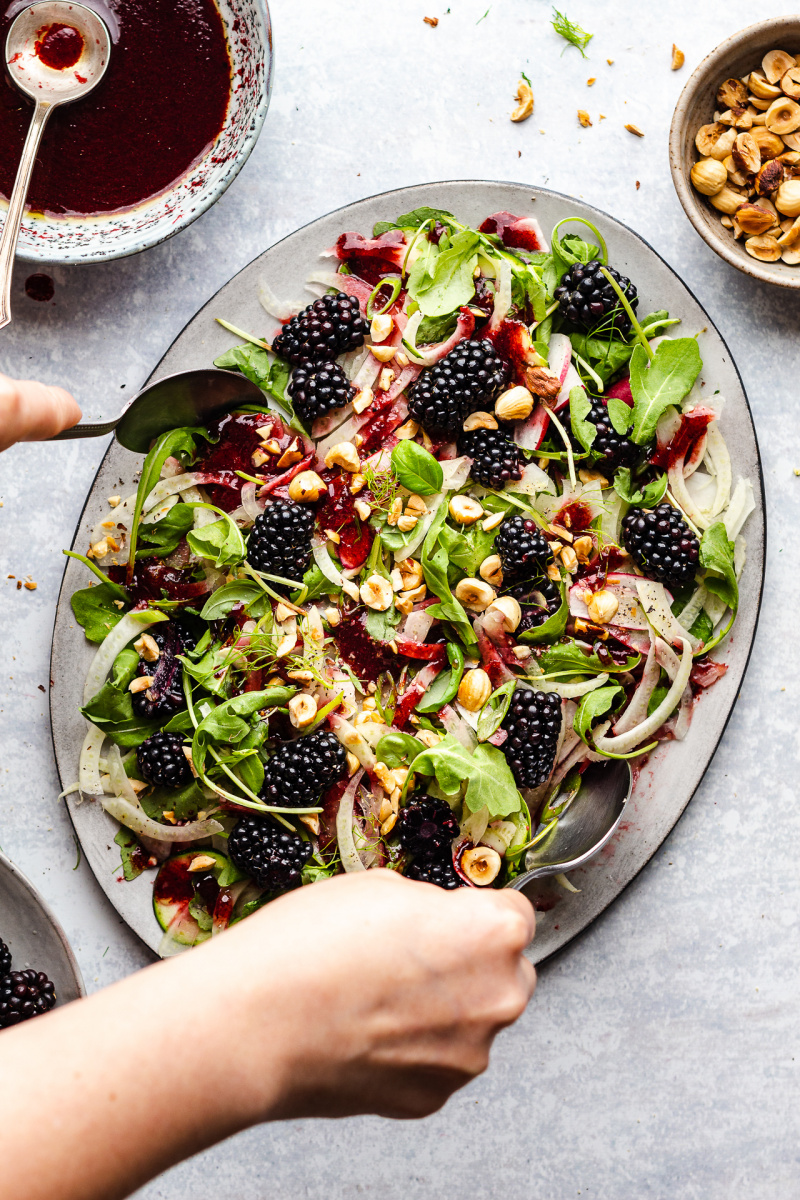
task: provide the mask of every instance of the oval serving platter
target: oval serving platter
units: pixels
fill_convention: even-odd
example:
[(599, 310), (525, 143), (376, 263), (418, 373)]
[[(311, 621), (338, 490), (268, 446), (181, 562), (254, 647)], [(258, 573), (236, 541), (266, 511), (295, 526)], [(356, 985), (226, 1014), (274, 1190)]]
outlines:
[[(763, 580), (765, 541), (763, 482), (755, 430), (741, 379), (726, 345), (703, 308), (670, 267), (642, 238), (610, 216), (568, 197), (543, 189), (502, 182), (455, 181), (403, 188), (354, 203), (321, 218), (290, 235), (260, 255), (229, 282), (190, 321), (153, 372), (152, 378), (206, 365), (238, 340), (214, 322), (217, 315), (254, 334), (265, 329), (266, 319), (258, 299), (258, 282), (265, 279), (272, 293), (289, 302), (311, 302), (303, 283), (319, 262), (319, 254), (345, 230), (371, 231), (374, 223), (426, 204), (446, 209), (473, 226), (495, 211), (536, 215), (546, 235), (561, 218), (586, 216), (598, 225), (608, 244), (610, 261), (637, 284), (643, 312), (664, 308), (682, 319), (686, 333), (702, 330), (699, 341), (708, 388), (721, 391), (726, 401), (721, 421), (736, 476), (751, 478), (757, 505), (746, 526), (747, 560), (740, 584), (740, 607), (734, 634), (714, 653), (728, 671), (697, 703), (687, 739), (660, 745), (640, 771), (622, 823), (613, 840), (575, 876), (580, 895), (567, 894), (557, 884), (539, 885), (529, 893), (540, 911), (537, 935), (529, 954), (538, 963), (564, 946), (606, 908), (648, 861), (672, 829), (697, 788), (724, 732), (745, 672), (755, 634)], [(52, 655), (51, 717), (55, 752), (63, 787), (75, 781), (85, 725), (79, 711), (85, 673), (94, 651), (74, 621), (69, 596), (88, 582), (86, 568), (70, 559), (65, 571), (55, 621)], [(68, 797), (69, 810), (84, 851), (107, 897), (130, 927), (155, 951), (162, 937), (151, 903), (153, 871), (145, 872), (134, 882), (121, 882), (118, 849), (112, 841), (118, 825), (97, 803)], [(142, 460), (113, 441), (103, 459), (80, 519), (73, 546), (84, 552), (91, 530), (107, 511), (106, 496), (135, 490), (134, 476)]]
[(54, 915), (26, 876), (0, 852), (0, 937), (7, 944), (12, 956), (12, 970), (17, 971), (32, 969), (45, 972), (54, 984), (58, 1007), (86, 995), (79, 967), (62, 928)]

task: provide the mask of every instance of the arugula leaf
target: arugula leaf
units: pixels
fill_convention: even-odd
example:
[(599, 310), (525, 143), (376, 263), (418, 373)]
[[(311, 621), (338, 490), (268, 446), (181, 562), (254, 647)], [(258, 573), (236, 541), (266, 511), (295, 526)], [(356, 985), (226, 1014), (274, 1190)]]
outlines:
[(492, 693), (481, 710), (478, 721), (477, 734), (479, 742), (484, 742), (496, 732), (505, 717), (511, 702), (516, 686), (516, 680), (510, 680)]
[(109, 680), (112, 686), (121, 691), (126, 691), (130, 682), (134, 677), (139, 664), (139, 655), (132, 646), (126, 646), (117, 656), (112, 665)]
[(561, 36), (570, 44), (578, 48), (584, 58), (586, 58), (585, 49), (594, 34), (588, 33), (578, 24), (569, 20), (567, 16), (553, 7), (553, 14), (551, 22), (555, 32)]
[[(210, 711), (198, 725), (195, 731), (192, 744), (192, 757), (197, 772), (203, 772), (209, 744), (213, 742), (232, 744), (242, 743), (251, 731), (249, 723), (244, 719), (261, 709), (284, 704), (295, 694), (295, 687), (274, 687), (266, 690), (242, 693), (218, 705)], [(242, 747), (249, 750), (254, 747)]]
[(215, 642), (197, 662), (193, 662), (186, 654), (177, 656), (183, 666), (184, 672), (214, 695), (221, 696), (226, 693), (229, 673), (232, 663), (232, 656), (230, 648), (223, 647), (220, 642)]
[(522, 801), (505, 757), (497, 747), (480, 744), (473, 750), (466, 749), (449, 733), (438, 745), (425, 751), (414, 759), (413, 772), (434, 777), (443, 794), (450, 795), (457, 793), (466, 781), (465, 805), (472, 813), (486, 806), (492, 819), (504, 817), (520, 810)]
[(609, 712), (615, 703), (617, 697), (623, 694), (623, 690), (618, 683), (596, 689), (583, 696), (573, 722), (573, 728), (585, 743), (590, 744), (587, 734), (595, 720)]
[(593, 370), (606, 382), (622, 368), (630, 360), (633, 350), (633, 346), (617, 339), (605, 339), (582, 333), (572, 332), (570, 338), (574, 350), (591, 365)]
[(477, 249), (480, 244), (480, 236), (472, 230), (465, 230), (454, 236), (448, 248), (438, 253), (434, 261), (431, 256), (426, 260), (425, 271), (415, 278), (414, 272), (420, 260), (415, 263), (408, 281), (408, 294), (418, 305), (424, 316), (444, 316), (467, 304), (474, 294), (473, 272), (477, 262)]
[(585, 418), (591, 410), (592, 403), (585, 389), (579, 385), (571, 389), (569, 396), (569, 404), (570, 420), (572, 431), (577, 440), (586, 451), (590, 450), (597, 433), (597, 426)]
[(440, 602), (429, 609), (430, 614), (440, 619), (450, 621), (456, 628), (459, 637), (466, 646), (475, 644), (477, 639), (466, 612), (451, 590), (448, 575), (449, 559), (447, 549), (439, 544), (439, 537), (445, 522), (448, 510), (446, 504), (442, 502), (424, 540), (420, 561), (427, 586), (432, 593), (437, 596)]
[(417, 330), (416, 341), (417, 346), (445, 341), (455, 330), (458, 317), (458, 313), (454, 312), (441, 317), (424, 317)]
[(139, 799), (144, 811), (151, 819), (164, 823), (164, 811), (173, 813), (176, 820), (196, 820), (199, 812), (206, 811), (214, 804), (206, 798), (197, 780), (193, 780), (179, 789), (157, 787), (141, 793)]
[(80, 710), (85, 717), (99, 728), (115, 743), (123, 747), (136, 746), (161, 727), (159, 719), (140, 717), (134, 714), (131, 694), (127, 691), (120, 690), (107, 680), (91, 701)]
[(446, 669), (439, 672), (416, 706), (415, 712), (426, 714), (437, 713), (442, 707), (453, 699), (458, 685), (453, 686), (455, 679), (460, 676), (451, 669)]
[(704, 533), (700, 542), (700, 564), (709, 572), (704, 581), (706, 588), (721, 599), (735, 614), (738, 608), (739, 591), (734, 566), (734, 544), (729, 539), (724, 524), (720, 521), (709, 527)]
[(390, 769), (411, 764), (426, 748), (413, 736), (399, 732), (394, 732), (383, 736), (379, 741), (375, 751), (377, 759), (383, 762)]
[(632, 410), (624, 401), (617, 397), (609, 397), (607, 401), (607, 411), (612, 425), (616, 432), (624, 436), (630, 427), (632, 419)]
[(79, 590), (72, 595), (70, 603), (77, 622), (84, 630), (86, 638), (90, 641), (98, 643), (103, 641), (110, 631), (123, 617), (126, 609), (118, 607), (115, 601), (119, 599), (117, 585), (107, 584), (98, 584)]
[(158, 555), (163, 558), (176, 550), (181, 540), (194, 524), (194, 511), (191, 505), (179, 502), (171, 507), (167, 513), (158, 521), (151, 524), (141, 524), (138, 541), (146, 543), (151, 549), (137, 551), (137, 559)]
[(388, 609), (382, 611), (369, 609), (366, 616), (365, 627), (367, 632), (375, 641), (384, 642), (390, 642), (394, 638), (396, 628), (402, 616), (393, 603)]
[(162, 468), (167, 458), (171, 456), (178, 457), (185, 466), (193, 462), (197, 453), (197, 439), (201, 437), (211, 441), (208, 432), (200, 427), (182, 427), (167, 431), (158, 437), (145, 459), (138, 484), (129, 545), (128, 570), (130, 578), (135, 560), (144, 502), (152, 489), (159, 481)]
[(518, 641), (533, 643), (550, 642), (556, 641), (563, 635), (569, 616), (569, 606), (563, 582), (560, 586), (562, 601), (557, 611), (549, 617), (540, 625), (531, 628), (519, 635)]
[(140, 844), (134, 834), (124, 827), (120, 827), (113, 840), (120, 849), (123, 874), (125, 881), (133, 881), (143, 872), (144, 868), (141, 864), (143, 857)]
[(519, 311), (523, 310), (525, 306), (529, 305), (535, 322), (544, 320), (547, 306), (547, 288), (533, 268), (513, 266), (512, 268), (512, 305)]
[(201, 618), (206, 621), (219, 620), (227, 617), (233, 608), (239, 604), (244, 605), (249, 615), (257, 620), (264, 614), (269, 604), (268, 598), (259, 584), (254, 581), (236, 580), (219, 588), (209, 597), (200, 613)]
[(470, 526), (464, 526), (457, 530), (445, 523), (440, 530), (439, 543), (446, 550), (450, 564), (448, 575), (451, 582), (463, 576), (475, 577), (482, 562), (491, 552), (499, 527), (487, 532), (482, 529), (480, 521)]
[(637, 345), (633, 351), (630, 363), (630, 385), (634, 402), (632, 440), (641, 446), (652, 439), (660, 416), (670, 407), (678, 405), (691, 389), (702, 367), (702, 360), (695, 338), (681, 338), (662, 341), (656, 348), (652, 362), (648, 363), (648, 358), (643, 346)]
[(643, 489), (635, 489), (632, 483), (630, 468), (619, 468), (615, 474), (613, 481), (613, 487), (619, 496), (630, 505), (648, 508), (654, 508), (661, 500), (666, 492), (668, 485), (668, 478), (665, 473), (646, 484)]
[(574, 639), (567, 642), (554, 645), (545, 650), (538, 660), (538, 665), (546, 675), (569, 671), (577, 675), (595, 675), (603, 673), (632, 671), (640, 663), (640, 655), (635, 654), (622, 664), (612, 663), (606, 664), (594, 653), (586, 654)]
[(187, 534), (187, 543), (194, 554), (211, 560), (217, 568), (234, 565), (242, 561), (246, 554), (246, 546), (240, 530), (233, 519), (227, 514), (223, 514), (219, 520)]
[(432, 454), (416, 442), (407, 439), (399, 441), (392, 451), (391, 456), (392, 467), (400, 485), (412, 492), (424, 496), (433, 495), (441, 491), (443, 483), (443, 470), (440, 464)]

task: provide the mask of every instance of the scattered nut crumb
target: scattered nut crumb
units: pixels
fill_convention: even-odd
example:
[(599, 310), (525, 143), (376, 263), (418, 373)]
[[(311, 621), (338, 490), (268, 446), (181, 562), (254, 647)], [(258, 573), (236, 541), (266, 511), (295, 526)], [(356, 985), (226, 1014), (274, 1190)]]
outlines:
[(588, 127), (593, 125), (589, 114), (586, 110), (578, 109), (577, 114), (578, 120), (582, 127)]
[(33, 581), (27, 580), (24, 583), (24, 587), (28, 590), (32, 591), (37, 589), (37, 583)]
[(108, 503), (110, 507), (114, 508), (118, 506), (121, 502), (121, 496), (112, 496), (108, 498)]
[(671, 68), (673, 71), (678, 70), (684, 65), (685, 59), (684, 53), (674, 44), (672, 46), (672, 55)]
[(605, 114), (600, 113), (599, 116), (599, 120), (602, 120), (607, 119)]
[(640, 190), (641, 185), (639, 180), (635, 180), (635, 186), (637, 191)]
[(640, 137), (645, 137), (644, 133), (637, 125), (630, 123), (625, 124), (625, 129), (635, 136)]
[(607, 59), (608, 66), (609, 65), (613, 65), (615, 60), (609, 59)]
[(423, 18), (424, 23), (428, 24), (429, 26), (434, 27), (438, 26), (439, 18), (435, 17), (429, 17), (427, 16)]
[(22, 587), (22, 582), (21, 580), (17, 580), (16, 587), (17, 590), (20, 590)]
[(596, 77), (590, 77), (587, 81), (587, 86), (589, 87), (593, 86), (596, 81)]
[(519, 106), (511, 113), (510, 117), (513, 122), (520, 122), (525, 120), (532, 115), (534, 106), (534, 98), (532, 89), (528, 83), (521, 78), (518, 83), (517, 90), (515, 96)]

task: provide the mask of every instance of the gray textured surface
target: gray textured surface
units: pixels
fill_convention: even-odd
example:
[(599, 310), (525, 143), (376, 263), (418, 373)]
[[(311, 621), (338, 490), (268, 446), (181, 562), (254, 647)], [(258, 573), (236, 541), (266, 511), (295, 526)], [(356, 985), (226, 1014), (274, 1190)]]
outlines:
[[(234, 1196), (239, 1200), (463, 1198), (588, 1197), (787, 1200), (798, 1192), (798, 1013), (797, 732), (798, 657), (794, 625), (800, 447), (795, 419), (799, 299), (747, 279), (716, 259), (687, 224), (671, 189), (666, 158), (666, 129), (684, 74), (668, 71), (671, 42), (685, 49), (688, 69), (729, 31), (782, 9), (772, 2), (754, 12), (743, 0), (646, 8), (633, 1), (570, 4), (568, 12), (596, 33), (588, 63), (570, 48), (562, 58), (542, 0), (496, 0), (478, 25), (489, 0), (460, 0), (450, 15), (420, 2), (273, 0), (277, 82), (265, 131), (249, 163), (221, 202), (183, 235), (139, 258), (99, 266), (55, 269), (55, 304), (38, 306), (23, 296), (24, 268), (16, 275), (14, 324), (3, 332), (2, 369), (59, 381), (76, 390), (88, 418), (111, 414), (125, 392), (137, 387), (190, 315), (225, 279), (276, 237), (329, 209), (375, 191), (427, 179), (481, 176), (541, 183), (580, 195), (634, 226), (673, 263), (713, 314), (738, 359), (761, 437), (770, 524), (768, 583), (753, 663), (717, 758), (684, 818), (654, 861), (591, 930), (541, 973), (539, 993), (522, 1021), (499, 1040), (490, 1073), (422, 1125), (393, 1125), (373, 1120), (293, 1125), (256, 1130), (170, 1173), (141, 1192), (140, 1199)], [(74, 944), (89, 989), (111, 982), (146, 962), (147, 955), (110, 910), (85, 865), (78, 868), (69, 820), (58, 802), (45, 705), (50, 629), (62, 558), (103, 447), (78, 443), (13, 449), (0, 460), (0, 584), (4, 589), (0, 843), (53, 904)], [(537, 112), (520, 127), (507, 120), (520, 67), (533, 79)], [(38, 591), (17, 590), (7, 574), (34, 576)], [(577, 107), (588, 107), (596, 124), (582, 131), (574, 119)], [(632, 119), (646, 131), (644, 140), (632, 139), (621, 126)], [(438, 29), (422, 25), (422, 15), (440, 15)]]

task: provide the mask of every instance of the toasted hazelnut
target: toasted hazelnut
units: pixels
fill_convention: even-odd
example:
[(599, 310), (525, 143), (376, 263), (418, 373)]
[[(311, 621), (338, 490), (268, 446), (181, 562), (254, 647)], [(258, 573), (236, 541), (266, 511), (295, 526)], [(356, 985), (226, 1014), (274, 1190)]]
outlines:
[(409, 365), (409, 359), (406, 353), (402, 350), (398, 350), (395, 355), (395, 363), (401, 367), (405, 367)]
[(525, 120), (532, 115), (534, 107), (534, 98), (532, 90), (530, 86), (526, 81), (521, 79), (518, 84), (515, 97), (517, 101), (517, 106), (511, 114), (511, 120), (514, 122), (520, 122)]
[(332, 529), (325, 529), (325, 534), (326, 538), (335, 544), (340, 544), (341, 540), (340, 534), (336, 531)]
[[(749, 76), (748, 85), (749, 90), (752, 95), (749, 99), (751, 103), (755, 103), (752, 98), (753, 97), (760, 101), (768, 100), (772, 101), (781, 96), (781, 89), (767, 79), (765, 75), (757, 71), (752, 71)], [(758, 107), (757, 103), (754, 107)]]
[(610, 591), (605, 588), (593, 593), (587, 603), (587, 607), (591, 620), (598, 624), (605, 624), (611, 621), (618, 610), (619, 604), (617, 597)]
[(750, 238), (745, 243), (745, 249), (750, 256), (765, 262), (775, 262), (781, 257), (781, 248), (774, 237), (769, 234)]
[(740, 205), (735, 214), (736, 220), (742, 231), (750, 235), (759, 235), (772, 228), (775, 223), (775, 216), (761, 205), (748, 202)]
[(374, 393), (371, 387), (363, 387), (357, 394), (353, 402), (353, 408), (356, 413), (360, 414), (366, 410), (374, 401)]
[(422, 743), (426, 747), (431, 748), (439, 743), (441, 739), (434, 730), (420, 729), (415, 734), (416, 739)]
[(428, 511), (425, 501), (419, 495), (413, 494), (406, 500), (406, 512), (419, 516), (425, 515)]
[(394, 436), (400, 440), (410, 440), (416, 437), (419, 432), (420, 425), (415, 420), (410, 419), (394, 431)]
[(380, 373), (378, 381), (378, 388), (382, 391), (388, 391), (396, 376), (395, 372), (388, 367), (384, 367)]
[(366, 479), (364, 475), (359, 472), (355, 472), (351, 477), (349, 481), (349, 489), (352, 495), (355, 495), (365, 487), (366, 483)]
[(297, 502), (315, 502), (326, 489), (326, 485), (317, 473), (309, 470), (301, 472), (291, 480), (288, 490), (290, 498)]
[(463, 525), (471, 525), (481, 518), (484, 511), (480, 503), (472, 497), (457, 495), (452, 498), (449, 504), (449, 511), (454, 520)]
[(762, 68), (764, 75), (771, 85), (777, 84), (782, 78), (786, 72), (796, 66), (795, 57), (782, 50), (770, 50), (762, 60)]
[(479, 573), (482, 578), (493, 587), (498, 588), (502, 586), (503, 580), (503, 576), (501, 560), (499, 554), (492, 554), (483, 560), (479, 568)]
[(296, 682), (305, 683), (311, 683), (314, 679), (313, 671), (302, 669), (297, 670), (291, 670), (287, 671), (287, 677)]
[(396, 567), (400, 572), (404, 588), (407, 589), (417, 587), (422, 581), (424, 577), (422, 566), (418, 561), (412, 558), (407, 558), (396, 563)]
[(388, 314), (380, 314), (373, 317), (370, 324), (370, 336), (373, 343), (382, 342), (390, 335), (394, 326), (393, 318)]
[(786, 229), (783, 229), (784, 222), (781, 223), (782, 231), (781, 236), (777, 239), (783, 250), (787, 250), (796, 246), (800, 241), (800, 218), (796, 218)]
[(782, 139), (765, 127), (756, 126), (750, 131), (750, 135), (758, 146), (762, 164), (784, 152), (785, 148)]
[(782, 135), (782, 140), (786, 148), (791, 151), (800, 151), (800, 132)]
[(480, 710), (492, 694), (492, 685), (488, 674), (481, 668), (476, 668), (465, 672), (458, 689), (458, 702), (470, 712), (476, 712)]
[(460, 860), (460, 867), (469, 880), (477, 886), (489, 886), (497, 877), (502, 865), (502, 858), (494, 848), (481, 845), (466, 849), (462, 854)]
[(109, 553), (108, 538), (103, 538), (96, 543), (90, 546), (88, 557), (93, 557), (99, 559), (104, 557)]
[(730, 187), (726, 185), (721, 191), (714, 195), (708, 197), (710, 204), (719, 211), (732, 215), (742, 203), (743, 199), (741, 195)]
[(772, 104), (766, 113), (765, 122), (766, 128), (777, 135), (783, 135), (792, 133), (800, 128), (800, 105), (790, 97), (783, 96)]
[(494, 600), (489, 607), (489, 610), (496, 610), (503, 614), (503, 629), (507, 632), (513, 632), (519, 625), (521, 618), (521, 608), (517, 600), (511, 596), (503, 596)]
[(367, 578), (360, 588), (360, 599), (367, 607), (379, 611), (386, 611), (392, 604), (394, 596), (391, 582), (381, 576), (374, 574)]
[(320, 832), (320, 826), (319, 815), (315, 813), (299, 814), (298, 820), (305, 825), (314, 836), (318, 836)]
[(470, 432), (479, 429), (490, 429), (494, 430), (498, 428), (498, 423), (495, 416), (487, 412), (481, 411), (476, 411), (468, 416), (463, 424), (463, 428), (464, 432)]
[(331, 447), (325, 455), (325, 466), (330, 468), (336, 465), (351, 473), (359, 472), (360, 462), (357, 450), (351, 442), (341, 442)]
[(752, 106), (756, 111), (760, 111), (762, 116), (770, 106), (774, 98), (766, 99), (761, 99), (752, 94), (749, 97), (749, 106)]
[(404, 615), (409, 615), (413, 608), (413, 601), (407, 597), (400, 594), (395, 600), (395, 608)]
[(482, 523), (482, 528), (485, 532), (489, 532), (499, 526), (502, 522), (505, 516), (503, 512), (489, 514)]
[(733, 127), (738, 130), (746, 131), (751, 129), (753, 124), (753, 116), (747, 107), (738, 106), (728, 110), (719, 116), (719, 123)]
[(133, 647), (144, 661), (150, 662), (154, 662), (159, 659), (161, 652), (159, 647), (153, 636), (148, 633), (144, 633), (133, 643)]
[(573, 545), (573, 549), (579, 563), (585, 563), (589, 561), (592, 556), (594, 549), (594, 543), (592, 537), (588, 535), (582, 535), (575, 539)]
[(739, 170), (748, 174), (754, 174), (761, 168), (761, 157), (758, 145), (750, 133), (744, 132), (738, 134), (732, 153), (733, 160)]
[(734, 224), (732, 218), (726, 214), (723, 214), (720, 218), (720, 222), (723, 227), (728, 229), (732, 229)]
[(397, 822), (398, 816), (396, 812), (392, 811), (388, 818), (380, 824), (380, 830), (381, 837), (385, 837), (389, 835)]
[(692, 184), (697, 191), (704, 195), (711, 196), (715, 195), (723, 189), (727, 182), (727, 171), (722, 162), (714, 158), (704, 158), (693, 165), (690, 175)]
[(534, 398), (527, 388), (520, 386), (515, 386), (502, 393), (498, 398), (495, 405), (495, 414), (498, 420), (507, 422), (524, 420), (531, 414), (534, 404)]
[[(598, 470), (591, 468), (581, 468), (578, 473), (579, 479), (584, 483), (598, 483), (602, 489), (606, 488), (610, 485), (607, 476)], [(551, 527), (559, 536), (564, 537), (566, 532), (562, 527), (553, 524)]]
[(458, 582), (454, 594), (464, 607), (472, 611), (479, 612), (484, 611), (495, 598), (496, 594), (493, 588), (483, 580), (468, 577)]
[(574, 573), (578, 567), (578, 561), (576, 553), (572, 547), (567, 546), (562, 549), (560, 554), (561, 560), (564, 566), (569, 573)]
[(403, 504), (402, 497), (396, 495), (388, 511), (387, 518), (387, 523), (391, 526), (396, 526), (403, 510)]
[(774, 203), (777, 210), (785, 216), (795, 218), (800, 216), (800, 179), (790, 179), (780, 184), (774, 199)]
[(343, 592), (356, 602), (360, 600), (360, 593), (358, 585), (352, 580), (345, 578), (342, 585)]
[(217, 860), (211, 856), (206, 854), (197, 854), (192, 859), (188, 865), (187, 870), (190, 873), (197, 873), (202, 871), (206, 871), (217, 865)]
[(420, 602), (426, 598), (427, 592), (427, 585), (423, 582), (416, 587), (411, 589), (405, 590), (401, 593), (403, 599), (411, 601), (412, 605)]
[(259, 447), (251, 454), (251, 465), (255, 468), (262, 466), (269, 461), (270, 455), (265, 451), (263, 447)]
[(338, 609), (333, 607), (328, 607), (323, 611), (323, 615), (329, 626), (336, 627), (341, 624), (341, 615)]
[(785, 169), (782, 163), (776, 159), (772, 159), (763, 165), (754, 178), (754, 185), (759, 196), (767, 196), (776, 191), (784, 179)]
[(275, 619), (278, 623), (282, 623), (295, 615), (294, 610), (290, 608), (282, 602), (279, 602), (276, 607), (274, 613)]
[(674, 44), (673, 43), (672, 50), (671, 69), (674, 71), (679, 70), (684, 65), (685, 59), (685, 53)]
[(747, 88), (739, 79), (731, 78), (724, 81), (719, 87), (717, 93), (717, 100), (722, 107), (728, 109), (738, 106), (743, 106), (747, 100)]
[(147, 690), (154, 682), (154, 677), (145, 675), (136, 677), (128, 684), (128, 691), (134, 695)]
[(315, 699), (306, 693), (299, 693), (291, 698), (288, 702), (289, 716), (291, 724), (296, 728), (300, 729), (305, 728), (313, 722), (317, 713), (317, 704)]
[(348, 751), (346, 754), (348, 776), (351, 777), (359, 770), (360, 764), (358, 759), (355, 755)]
[(397, 528), (403, 532), (409, 532), (415, 528), (418, 523), (419, 517), (413, 514), (405, 513), (397, 519)]
[(780, 81), (780, 86), (785, 95), (794, 100), (800, 100), (800, 67), (794, 66), (785, 72)]
[(782, 261), (790, 265), (797, 265), (800, 261), (800, 248), (786, 248), (782, 250), (781, 257)]
[[(396, 347), (389, 345), (372, 345), (371, 350), (372, 356), (382, 363), (388, 363), (394, 359), (396, 352)], [(385, 387), (381, 390), (387, 390)]]
[(624, 127), (627, 131), (636, 136), (642, 138), (645, 136), (644, 132), (641, 128), (636, 125), (632, 123), (626, 123)]
[(736, 133), (733, 129), (727, 128), (718, 123), (701, 126), (695, 137), (695, 145), (700, 155), (717, 159), (721, 161), (730, 153), (735, 142)]
[(584, 128), (593, 126), (590, 115), (586, 110), (578, 108), (577, 113), (577, 117), (580, 124)]

